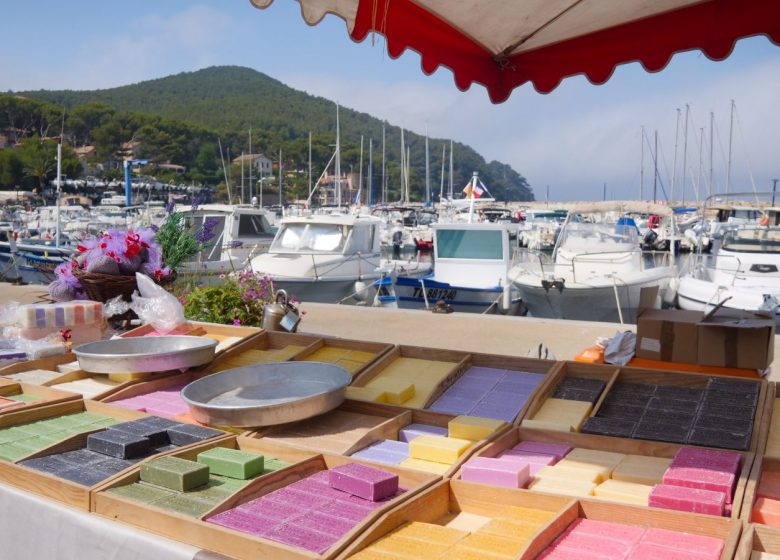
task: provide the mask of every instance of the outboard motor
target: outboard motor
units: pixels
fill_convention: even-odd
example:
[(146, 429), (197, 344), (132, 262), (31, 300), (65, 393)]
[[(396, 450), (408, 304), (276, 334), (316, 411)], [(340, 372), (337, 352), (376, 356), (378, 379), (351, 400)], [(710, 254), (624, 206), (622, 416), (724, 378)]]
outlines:
[(658, 239), (658, 235), (653, 229), (649, 229), (643, 238), (642, 243), (642, 250), (652, 250), (657, 239)]

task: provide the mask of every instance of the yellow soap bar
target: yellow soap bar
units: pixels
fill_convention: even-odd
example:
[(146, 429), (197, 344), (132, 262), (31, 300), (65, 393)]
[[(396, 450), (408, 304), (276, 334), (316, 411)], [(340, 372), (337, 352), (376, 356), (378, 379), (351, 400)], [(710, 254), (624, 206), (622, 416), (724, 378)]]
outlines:
[(491, 518), (467, 512), (460, 512), (446, 524), (446, 527), (460, 530), (468, 532), (474, 532), (488, 524), (491, 520)]
[(437, 558), (440, 560), (506, 560), (515, 557), (506, 555), (494, 554), (483, 550), (479, 550), (471, 548), (466, 548), (460, 545), (455, 545)]
[(526, 419), (522, 421), (521, 426), (525, 428), (549, 430), (554, 431), (572, 432), (576, 430), (575, 426), (567, 423), (561, 423), (550, 421), (546, 421), (531, 419)]
[(148, 373), (116, 373), (112, 374), (108, 374), (108, 380), (115, 383), (124, 383), (124, 382), (140, 380), (148, 378), (150, 374)]
[(524, 540), (528, 540), (539, 531), (540, 526), (535, 526), (519, 523), (513, 520), (507, 519), (493, 519), (490, 523), (486, 524), (479, 532), (484, 533)]
[(592, 409), (592, 404), (588, 402), (550, 398), (545, 401), (537, 412), (533, 415), (533, 420), (545, 421), (554, 423), (572, 425), (577, 432), (581, 426), (589, 415)]
[(599, 498), (631, 504), (647, 506), (650, 493), (654, 487), (647, 485), (610, 479), (598, 485), (594, 490), (594, 495)]
[(527, 540), (503, 537), (498, 535), (485, 533), (481, 530), (471, 534), (463, 540), (456, 546), (460, 547), (467, 548), (483, 552), (514, 558), (526, 547)]
[(428, 435), (424, 435), (413, 438), (409, 444), (409, 457), (412, 458), (453, 465), (459, 458), (473, 443), (469, 440), (447, 437)]
[(451, 467), (451, 465), (431, 461), (412, 458), (408, 458), (399, 463), (399, 467), (431, 473), (433, 474), (444, 475)]
[(593, 492), (596, 487), (595, 483), (582, 480), (550, 479), (537, 479), (528, 487), (534, 491), (566, 496), (585, 497), (593, 496)]
[(451, 544), (428, 541), (423, 544), (420, 540), (402, 537), (402, 536), (391, 535), (378, 541), (370, 547), (374, 550), (394, 554), (403, 558), (419, 558), (421, 550), (425, 550), (426, 555), (437, 556), (450, 548)]
[(415, 385), (405, 380), (389, 378), (378, 378), (369, 382), (366, 386), (374, 390), (384, 391), (386, 394), (386, 402), (393, 404), (402, 404), (410, 400), (415, 394)]
[(647, 485), (654, 485), (660, 483), (666, 470), (670, 465), (672, 460), (668, 458), (650, 457), (635, 455), (627, 455), (624, 460), (619, 463), (612, 472), (611, 478), (621, 481)]
[(416, 539), (422, 541), (432, 541), (440, 543), (453, 545), (467, 536), (470, 532), (431, 523), (415, 522), (405, 524), (389, 535), (393, 537), (400, 536), (409, 539)]
[(459, 416), (449, 421), (448, 426), (448, 433), (449, 437), (477, 441), (485, 439), (506, 424), (505, 421), (471, 416)]
[(380, 389), (369, 387), (347, 386), (346, 389), (346, 398), (350, 399), (382, 403), (387, 402), (387, 393)]
[(507, 519), (526, 524), (537, 526), (541, 526), (546, 524), (556, 516), (556, 512), (523, 507), (521, 506), (508, 506), (497, 513), (496, 519)]
[(399, 560), (400, 557), (394, 554), (373, 549), (372, 545), (362, 550), (351, 556), (350, 559), (355, 560)]
[(585, 463), (600, 465), (606, 467), (611, 471), (626, 457), (624, 454), (612, 452), (586, 449), (582, 448), (575, 448), (566, 455), (565, 459), (577, 461)]
[(546, 466), (536, 472), (534, 476), (536, 480), (545, 479), (566, 480), (583, 481), (593, 483), (598, 483), (606, 479), (604, 467), (596, 465), (591, 466), (578, 464), (577, 466), (561, 465), (562, 461), (553, 466)]

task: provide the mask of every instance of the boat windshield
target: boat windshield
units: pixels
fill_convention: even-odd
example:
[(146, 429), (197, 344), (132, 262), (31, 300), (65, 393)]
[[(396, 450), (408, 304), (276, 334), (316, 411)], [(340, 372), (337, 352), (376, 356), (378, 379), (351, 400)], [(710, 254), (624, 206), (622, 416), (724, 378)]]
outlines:
[(437, 258), (503, 260), (503, 232), (498, 230), (475, 230), (444, 229), (436, 231)]
[(271, 250), (277, 252), (318, 252), (335, 253), (343, 251), (351, 227), (345, 225), (335, 224), (318, 224), (292, 223), (283, 225), (272, 243)]
[(730, 230), (724, 232), (721, 243), (721, 250), (733, 252), (746, 253), (780, 253), (780, 229), (761, 227), (753, 228), (742, 228)]
[(638, 234), (636, 225), (621, 220), (616, 223), (609, 223), (569, 222), (561, 233), (561, 238), (558, 246), (563, 250), (579, 254), (586, 253), (617, 252), (631, 251), (638, 248)]

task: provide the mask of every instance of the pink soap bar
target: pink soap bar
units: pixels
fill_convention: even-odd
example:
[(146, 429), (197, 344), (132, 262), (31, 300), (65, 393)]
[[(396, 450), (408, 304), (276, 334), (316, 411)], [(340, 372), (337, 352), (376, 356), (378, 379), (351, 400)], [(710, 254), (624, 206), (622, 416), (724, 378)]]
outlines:
[(633, 545), (639, 542), (645, 533), (645, 529), (637, 526), (610, 522), (587, 519), (579, 519), (574, 521), (571, 525), (576, 531), (615, 540), (619, 540)]
[(527, 451), (540, 454), (547, 454), (555, 456), (559, 460), (571, 451), (572, 447), (564, 444), (549, 443), (529, 441), (522, 441), (511, 449), (522, 451)]
[(654, 507), (722, 516), (725, 502), (725, 494), (721, 492), (661, 484), (654, 487), (649, 496), (648, 505)]
[(668, 548), (648, 543), (640, 543), (627, 558), (630, 560), (718, 560), (721, 555), (713, 556), (703, 555), (694, 551)]
[(739, 453), (727, 451), (686, 447), (682, 447), (675, 456), (671, 464), (672, 467), (703, 467), (712, 470), (716, 470), (734, 473), (738, 473), (740, 468), (741, 456)]
[(574, 530), (568, 530), (554, 541), (551, 545), (553, 549), (566, 549), (574, 551), (580, 551), (584, 550), (596, 552), (608, 558), (624, 558), (632, 548), (633, 544), (617, 540), (615, 540)]
[(384, 470), (356, 463), (348, 463), (329, 470), (329, 483), (331, 487), (370, 501), (378, 501), (391, 496), (398, 492), (399, 475)]
[(611, 560), (611, 557), (595, 552), (564, 548), (554, 548), (550, 547), (538, 556), (536, 560)]
[(257, 514), (248, 511), (236, 509), (230, 509), (216, 515), (208, 519), (207, 522), (215, 524), (235, 530), (252, 534), (258, 536), (265, 536), (280, 524), (279, 520)]
[(540, 470), (547, 466), (550, 466), (558, 461), (554, 457), (550, 456), (553, 462), (547, 464), (540, 462), (529, 462), (525, 459), (519, 456), (510, 455), (509, 452), (504, 452), (496, 458), (502, 461), (509, 462), (521, 465), (528, 465), (531, 478)]
[(291, 522), (278, 526), (267, 534), (265, 538), (321, 554), (328, 550), (339, 539), (333, 535), (322, 533), (308, 528), (300, 527)]
[(650, 528), (646, 532), (641, 541), (642, 544), (650, 544), (695, 552), (702, 555), (707, 558), (720, 558), (722, 552), (724, 547), (724, 542), (722, 539), (701, 535), (680, 532), (657, 528)]
[(732, 503), (732, 494), (736, 479), (735, 474), (731, 472), (720, 471), (697, 467), (677, 467), (671, 466), (665, 472), (662, 480), (663, 484), (708, 490), (725, 493), (726, 499), (726, 504)]
[(513, 457), (522, 459), (529, 463), (534, 463), (544, 465), (552, 465), (558, 462), (558, 456), (551, 454), (543, 454), (514, 449), (508, 449), (500, 454), (498, 458)]
[(461, 471), (461, 478), (466, 481), (510, 488), (523, 488), (528, 482), (530, 477), (529, 464), (486, 457), (475, 457), (463, 464)]

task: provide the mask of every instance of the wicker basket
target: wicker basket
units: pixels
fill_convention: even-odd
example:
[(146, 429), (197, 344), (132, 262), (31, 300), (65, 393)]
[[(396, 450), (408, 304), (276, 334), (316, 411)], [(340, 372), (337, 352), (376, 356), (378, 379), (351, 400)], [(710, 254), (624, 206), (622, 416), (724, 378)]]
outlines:
[(130, 297), (137, 288), (137, 284), (135, 275), (111, 275), (99, 273), (89, 272), (76, 268), (73, 272), (74, 276), (79, 280), (87, 296), (94, 301), (105, 302), (113, 298), (121, 295), (127, 302), (131, 301)]

